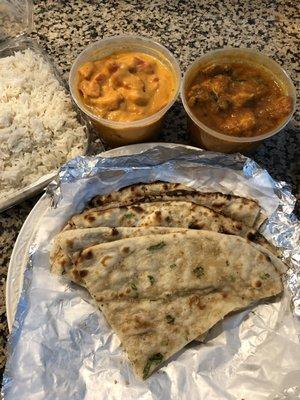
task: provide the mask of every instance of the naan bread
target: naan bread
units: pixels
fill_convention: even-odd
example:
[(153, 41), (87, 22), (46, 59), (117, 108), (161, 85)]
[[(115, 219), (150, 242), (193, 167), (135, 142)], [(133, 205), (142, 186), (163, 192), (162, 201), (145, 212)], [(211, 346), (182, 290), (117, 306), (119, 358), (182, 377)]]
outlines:
[(183, 201), (171, 201), (167, 202), (146, 203), (139, 205), (125, 206), (104, 210), (90, 210), (84, 214), (78, 214), (72, 217), (65, 230), (70, 229), (86, 228), (103, 226), (110, 227), (141, 227), (160, 226), (202, 230), (209, 230), (221, 233), (236, 235), (249, 239), (267, 247), (271, 252), (276, 253), (275, 248), (266, 241), (259, 233), (240, 222), (233, 220), (218, 213), (206, 207), (197, 205), (195, 203)]
[(186, 344), (205, 332), (229, 312), (246, 306), (254, 301), (279, 294), (283, 290), (278, 266), (285, 268), (277, 258), (261, 252), (258, 245), (252, 245), (243, 238), (206, 231), (188, 230), (184, 232), (153, 235), (124, 239), (87, 248), (73, 258), (75, 266), (70, 272), (73, 281), (86, 287), (97, 302), (120, 339), (137, 374), (145, 379), (157, 367)]
[(149, 226), (162, 226), (177, 227), (195, 229), (204, 229), (217, 231), (222, 233), (235, 234), (246, 236), (249, 232), (254, 233), (256, 231), (241, 223), (231, 219), (220, 214), (206, 207), (197, 205), (191, 202), (183, 201), (172, 201), (168, 202), (163, 202), (147, 203), (104, 210), (91, 210), (83, 215), (79, 214), (72, 217), (68, 224), (71, 229), (86, 228), (101, 226), (114, 227), (122, 226), (126, 227)]
[[(243, 281), (250, 285), (250, 274), (254, 278), (253, 286), (262, 272), (271, 274), (270, 267), (274, 273), (277, 263), (283, 264), (277, 259), (264, 254), (245, 240), (237, 236), (219, 234), (214, 232), (186, 230), (183, 232), (151, 235), (124, 239), (113, 242), (96, 245), (85, 249), (72, 257), (75, 267), (71, 270), (72, 280), (77, 283), (84, 284), (90, 292), (95, 293), (95, 289), (100, 293), (97, 299), (106, 301), (136, 297), (137, 291), (141, 290), (141, 297), (156, 299), (160, 296), (165, 297), (174, 292), (186, 292), (196, 290), (205, 290), (210, 287), (216, 287), (216, 281), (220, 280), (219, 286), (225, 284), (229, 275), (237, 284), (237, 289), (241, 287)], [(195, 272), (187, 266), (191, 264), (195, 268), (201, 266), (200, 270), (207, 271), (200, 279), (196, 279)], [(150, 282), (148, 276), (153, 276), (155, 280), (155, 286)], [(132, 282), (136, 288), (131, 287)], [(242, 279), (241, 283), (237, 279)]]
[(157, 182), (149, 184), (136, 184), (111, 193), (107, 195), (100, 195), (93, 198), (87, 208), (87, 213), (89, 208), (95, 208), (100, 210), (138, 203), (161, 201), (190, 201), (196, 204), (208, 207), (224, 215), (241, 222), (251, 227), (258, 228), (266, 218), (259, 205), (256, 201), (238, 196), (219, 193), (203, 193), (184, 185), (178, 183)]
[[(62, 275), (68, 272), (71, 267), (72, 269), (72, 257), (73, 253), (80, 251), (88, 247), (103, 243), (115, 241), (124, 238), (145, 236), (155, 234), (183, 232), (187, 230), (183, 228), (157, 227), (139, 227), (135, 228), (131, 227), (120, 227), (116, 228), (100, 227), (95, 228), (75, 229), (62, 231), (55, 237), (50, 254), (51, 272), (58, 275)], [(274, 254), (276, 254), (274, 247), (270, 244), (259, 234), (252, 236), (249, 233), (250, 240), (263, 246)]]
[(138, 228), (126, 227), (111, 228), (105, 227), (99, 227), (95, 228), (66, 230), (56, 235), (51, 249), (50, 256), (51, 272), (55, 274), (62, 275), (72, 268), (72, 254), (84, 249), (98, 244), (115, 241), (120, 239), (132, 237), (138, 237), (147, 235), (185, 231), (185, 229), (179, 228), (157, 227), (142, 227)]

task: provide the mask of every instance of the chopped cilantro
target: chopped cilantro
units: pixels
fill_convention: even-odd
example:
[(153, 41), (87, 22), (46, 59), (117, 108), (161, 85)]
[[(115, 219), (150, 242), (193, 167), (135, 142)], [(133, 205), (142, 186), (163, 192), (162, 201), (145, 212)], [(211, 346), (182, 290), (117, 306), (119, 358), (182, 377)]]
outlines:
[(131, 288), (136, 291), (137, 291), (137, 287), (136, 287), (135, 283), (131, 283)]
[(158, 250), (164, 247), (165, 246), (166, 246), (165, 242), (161, 241), (163, 242), (160, 242), (147, 248), (147, 250), (151, 251)]
[(193, 271), (193, 273), (197, 276), (195, 277), (200, 278), (204, 275), (204, 271), (202, 267), (200, 266), (196, 267)]
[(131, 212), (124, 214), (123, 218), (125, 218), (129, 219), (133, 217), (133, 213), (129, 213)]
[(168, 324), (173, 324), (175, 320), (175, 318), (171, 315), (167, 314), (165, 318), (166, 318)]
[(143, 370), (143, 379), (146, 379), (148, 376), (149, 375), (150, 369), (154, 363), (155, 366), (160, 364), (163, 360), (163, 356), (161, 353), (157, 353), (149, 357), (147, 362)]
[(260, 278), (264, 280), (270, 278), (270, 274), (268, 273), (263, 273), (259, 275)]
[(229, 278), (231, 282), (235, 282), (236, 278), (234, 275), (229, 275)]
[(174, 263), (169, 266), (170, 268), (171, 269), (176, 268), (177, 265)]
[(155, 278), (153, 276), (149, 275), (148, 274), (148, 278), (149, 280), (151, 285), (153, 285), (155, 281)]

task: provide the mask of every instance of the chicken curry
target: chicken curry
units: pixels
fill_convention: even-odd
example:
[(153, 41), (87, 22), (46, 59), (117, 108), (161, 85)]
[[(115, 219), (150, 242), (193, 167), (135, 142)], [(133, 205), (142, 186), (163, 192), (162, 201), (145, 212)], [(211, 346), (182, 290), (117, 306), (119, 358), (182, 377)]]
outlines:
[(88, 107), (93, 114), (109, 120), (126, 122), (133, 121), (145, 118), (157, 112), (167, 105), (174, 95), (175, 87), (175, 79), (174, 75), (170, 69), (157, 59), (145, 53), (133, 52), (120, 52), (99, 60), (88, 62), (81, 66), (78, 71), (78, 88), (81, 95), (83, 103)]
[(187, 99), (189, 107), (196, 117), (208, 127), (225, 134), (235, 136), (249, 137), (261, 135), (277, 127), (290, 113), (292, 109), (292, 99), (286, 95), (281, 85), (275, 80), (273, 76), (262, 68), (250, 64), (234, 62), (236, 63), (213, 64), (204, 67), (198, 71), (187, 90)]

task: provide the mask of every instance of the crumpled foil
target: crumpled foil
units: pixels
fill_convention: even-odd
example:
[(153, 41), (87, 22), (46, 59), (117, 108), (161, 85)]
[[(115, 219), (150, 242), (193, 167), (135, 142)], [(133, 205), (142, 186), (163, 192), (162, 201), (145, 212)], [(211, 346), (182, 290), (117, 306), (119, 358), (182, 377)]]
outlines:
[[(6, 400), (72, 400), (129, 399), (257, 400), (266, 399), (279, 400), (300, 398), (300, 346), (299, 342), (300, 290), (300, 253), (299, 246), (300, 226), (292, 212), (295, 200), (284, 182), (276, 182), (252, 160), (240, 155), (227, 155), (201, 151), (179, 145), (153, 144), (142, 145), (134, 156), (128, 154), (130, 147), (117, 150), (121, 157), (79, 157), (69, 162), (61, 169), (58, 182), (49, 185), (47, 195), (52, 203), (39, 221), (36, 233), (31, 247), (22, 290), (9, 343), (9, 356), (4, 376), (2, 394)], [(291, 265), (285, 279), (285, 293), (280, 299), (262, 302), (224, 319), (208, 332), (202, 343), (193, 342), (177, 354), (162, 368), (145, 382), (136, 378), (117, 337), (108, 325), (100, 311), (94, 307), (87, 292), (62, 277), (52, 276), (49, 271), (49, 252), (52, 237), (60, 230), (71, 215), (81, 211), (88, 200), (98, 193), (103, 194), (140, 181), (147, 182), (162, 180), (187, 184), (203, 191), (218, 191), (256, 198), (269, 217), (261, 232), (272, 242), (282, 250), (283, 259)]]

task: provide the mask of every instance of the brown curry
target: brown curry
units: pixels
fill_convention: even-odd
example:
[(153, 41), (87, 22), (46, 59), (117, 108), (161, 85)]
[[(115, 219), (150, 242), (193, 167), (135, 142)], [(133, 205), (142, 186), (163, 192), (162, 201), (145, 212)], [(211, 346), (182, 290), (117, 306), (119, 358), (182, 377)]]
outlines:
[(286, 95), (280, 84), (276, 81), (272, 75), (262, 68), (249, 64), (236, 62), (223, 64), (211, 64), (200, 69), (191, 83), (187, 91), (187, 98), (188, 104), (195, 116), (208, 127), (227, 135), (248, 137), (261, 135), (274, 129), (288, 116), (292, 109), (292, 99)]
[(83, 103), (90, 109), (92, 113), (106, 119), (117, 121), (133, 121), (145, 118), (157, 112), (167, 105), (174, 94), (175, 88), (175, 80), (174, 75), (170, 69), (157, 59), (145, 53), (133, 52), (119, 52), (111, 55), (103, 59), (95, 61), (88, 62), (81, 66), (78, 71), (78, 89), (82, 96)]

